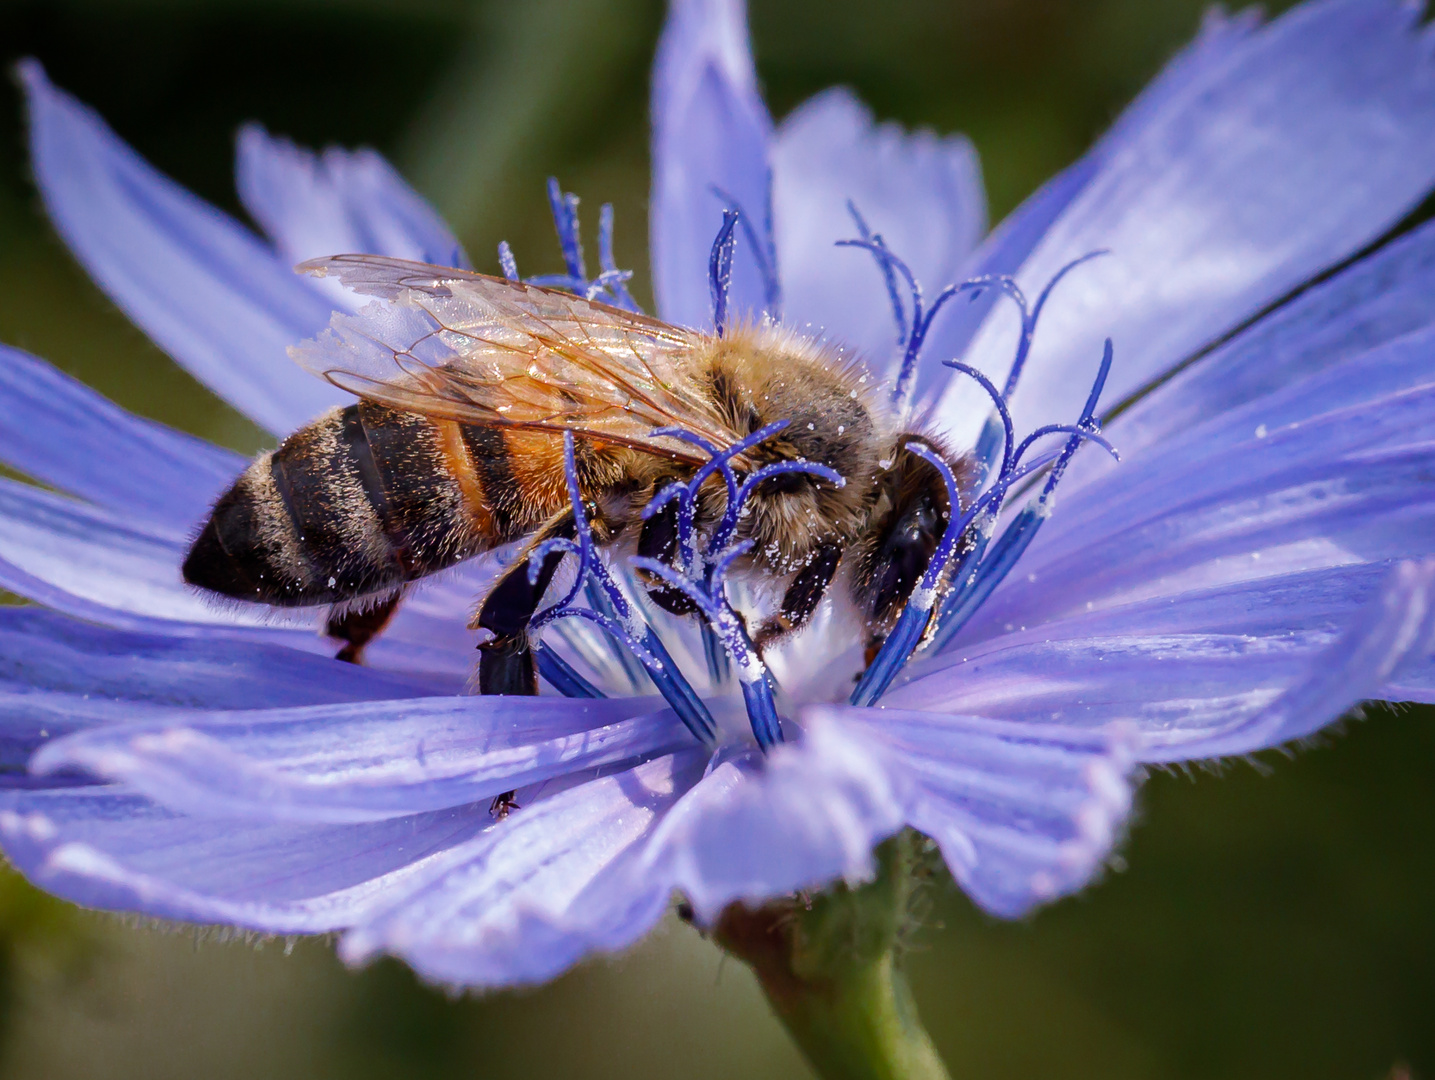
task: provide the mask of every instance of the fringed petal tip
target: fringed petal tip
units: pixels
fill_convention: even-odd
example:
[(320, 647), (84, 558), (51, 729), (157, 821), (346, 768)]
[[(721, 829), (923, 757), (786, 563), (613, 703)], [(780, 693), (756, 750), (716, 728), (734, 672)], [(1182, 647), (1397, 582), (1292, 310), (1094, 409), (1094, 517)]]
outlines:
[(1011, 912), (997, 912), (1013, 918), (1026, 913), (1034, 906), (1077, 891), (1093, 880), (1108, 861), (1121, 838), (1131, 812), (1134, 792), (1133, 776), (1137, 771), (1137, 751), (1140, 737), (1136, 725), (1117, 722), (1103, 730), (1108, 740), (1105, 755), (1088, 761), (1082, 771), (1088, 797), (1071, 816), (1073, 836), (1061, 843), (1055, 871), (1038, 870), (1029, 880), (1034, 904)]
[(873, 877), (873, 848), (904, 824), (903, 808), (885, 764), (872, 756), (862, 741), (838, 725), (819, 722), (808, 727), (800, 744), (779, 746), (761, 760), (751, 753), (722, 760), (666, 817), (644, 856), (647, 873), (686, 896), (699, 923), (710, 924), (727, 905), (736, 901), (758, 903), (839, 880), (856, 883)]
[(332, 146), (317, 154), (285, 138), (273, 136), (257, 123), (243, 125), (236, 139), (236, 186), (242, 203), (289, 262), (348, 252), (380, 254), (439, 265), (471, 268), (466, 254), (442, 218), (379, 153), (367, 148), (351, 151)]
[(772, 124), (758, 90), (748, 40), (743, 0), (678, 0), (672, 7), (659, 44), (654, 68), (652, 110), (652, 191), (649, 228), (655, 294), (660, 315), (670, 323), (698, 327), (710, 325), (710, 297), (707, 271), (709, 251), (722, 223), (724, 209), (739, 209), (746, 222), (734, 261), (731, 294), (732, 313), (745, 316), (775, 309), (776, 271), (770, 245), (768, 151)]
[(304, 375), (286, 360), (284, 346), (324, 326), (329, 309), (316, 292), (293, 275), (288, 264), (244, 226), (159, 173), (118, 137), (95, 111), (51, 84), (37, 61), (26, 60), (17, 69), (27, 97), (32, 168), (47, 211), (58, 232), (95, 281), (146, 335), (213, 391), (263, 427), (275, 432), (288, 432), (342, 399), (339, 390)]
[(882, 762), (902, 804), (904, 822), (935, 840), (956, 881), (983, 910), (1005, 918), (1018, 918), (1039, 905), (1080, 889), (1096, 875), (1118, 841), (1130, 812), (1141, 737), (1136, 725), (1115, 723), (1091, 731), (1058, 725), (895, 710), (826, 706), (809, 709), (807, 716), (839, 724), (865, 746), (868, 757)]

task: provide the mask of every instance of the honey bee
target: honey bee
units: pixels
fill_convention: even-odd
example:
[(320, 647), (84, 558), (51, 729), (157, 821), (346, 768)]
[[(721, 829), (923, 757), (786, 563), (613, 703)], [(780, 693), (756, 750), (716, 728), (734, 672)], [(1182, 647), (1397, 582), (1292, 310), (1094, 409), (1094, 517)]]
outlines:
[[(574, 432), (577, 480), (595, 541), (672, 563), (678, 552), (677, 503), (645, 519), (641, 511), (668, 482), (689, 479), (709, 456), (692, 443), (657, 432), (679, 427), (722, 451), (773, 421), (788, 421), (776, 435), (732, 459), (739, 478), (769, 463), (803, 460), (827, 466), (845, 478), (843, 486), (801, 471), (772, 476), (752, 492), (737, 537), (755, 542), (741, 569), (780, 587), (780, 599), (752, 634), (759, 651), (806, 624), (839, 572), (873, 642), (881, 642), (924, 570), (953, 510), (939, 469), (905, 447), (917, 440), (942, 456), (959, 478), (970, 470), (931, 436), (901, 430), (862, 369), (828, 347), (771, 324), (737, 327), (714, 337), (568, 293), (464, 271), (375, 256), (343, 255), (302, 263), (299, 269), (379, 299), (353, 315), (336, 315), (330, 331), (290, 350), (296, 360), (359, 399), (322, 415), (255, 460), (215, 505), (182, 565), (186, 582), (226, 597), (282, 606), (333, 605), (327, 626), (342, 659), (355, 661), (392, 613), (406, 584), (498, 546), (574, 534), (574, 517), (565, 482), (563, 432)], [(525, 632), (563, 556), (553, 551), (530, 583), (527, 559), (516, 559), (483, 600), (471, 626), (492, 633), (480, 648), (480, 692), (535, 694), (538, 676)], [(711, 528), (726, 506), (727, 486), (715, 475), (699, 494), (697, 528)], [(691, 602), (675, 590), (649, 580), (651, 598), (671, 612), (688, 613)]]

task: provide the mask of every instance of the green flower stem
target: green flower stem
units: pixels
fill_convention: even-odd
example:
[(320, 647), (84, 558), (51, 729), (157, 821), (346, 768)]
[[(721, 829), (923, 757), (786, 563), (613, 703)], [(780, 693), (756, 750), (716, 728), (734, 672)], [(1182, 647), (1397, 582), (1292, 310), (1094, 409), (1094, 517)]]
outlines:
[(835, 886), (819, 894), (770, 903), (754, 910), (738, 904), (726, 909), (712, 930), (720, 947), (752, 966), (772, 1006), (823, 1080), (947, 1080), (948, 1074), (921, 1022), (900, 965), (900, 937), (907, 921), (912, 890), (923, 865), (923, 838), (907, 831), (878, 848), (879, 873), (873, 882), (857, 887)]

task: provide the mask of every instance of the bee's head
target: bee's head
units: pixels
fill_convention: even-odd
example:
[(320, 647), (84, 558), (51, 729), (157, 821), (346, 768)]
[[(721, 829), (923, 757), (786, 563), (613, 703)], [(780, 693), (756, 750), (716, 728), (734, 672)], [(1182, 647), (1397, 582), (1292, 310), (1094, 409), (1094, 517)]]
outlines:
[(879, 636), (886, 634), (901, 612), (926, 569), (953, 513), (945, 481), (937, 466), (906, 447), (908, 443), (920, 441), (950, 464), (962, 490), (971, 488), (971, 459), (955, 458), (927, 436), (900, 435), (888, 456), (886, 468), (876, 477), (874, 502), (867, 526), (857, 544), (852, 586), (854, 599), (868, 626)]
[(841, 486), (811, 473), (789, 472), (769, 477), (755, 489), (744, 507), (741, 534), (755, 541), (754, 558), (776, 573), (786, 573), (804, 564), (814, 549), (823, 544), (852, 542), (864, 528), (870, 506), (873, 481), (880, 469), (882, 438), (858, 376), (802, 339), (767, 341), (772, 334), (751, 333), (724, 338), (712, 370), (712, 397), (733, 429), (744, 436), (779, 421), (786, 422), (779, 432), (747, 452), (748, 472), (781, 462), (807, 462), (827, 467), (844, 478)]

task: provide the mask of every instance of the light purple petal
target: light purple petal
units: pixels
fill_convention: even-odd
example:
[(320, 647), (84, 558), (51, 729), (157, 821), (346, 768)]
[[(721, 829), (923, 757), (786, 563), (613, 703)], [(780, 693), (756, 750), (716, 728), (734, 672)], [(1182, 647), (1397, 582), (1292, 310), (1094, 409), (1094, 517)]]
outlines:
[(750, 756), (730, 759), (718, 765), (668, 814), (649, 842), (644, 860), (645, 876), (656, 875), (687, 895), (700, 920), (711, 922), (726, 904), (736, 900), (759, 902), (841, 879), (856, 882), (872, 878), (874, 845), (903, 826), (903, 809), (884, 764), (835, 726), (818, 724), (808, 730), (800, 745), (782, 746), (760, 761)]
[[(0, 586), (62, 612), (113, 627), (178, 637), (214, 634), (281, 645), (307, 652), (334, 653), (334, 643), (314, 633), (322, 611), (307, 609), (286, 613), (281, 623), (273, 610), (256, 605), (222, 604), (183, 584), (179, 569), (186, 546), (182, 533), (169, 526), (151, 527), (117, 513), (0, 478)], [(401, 635), (381, 638), (367, 653), (370, 662), (389, 670), (424, 673), (436, 679), (435, 688), (456, 689), (473, 668), (472, 644), (459, 611), (442, 632), (426, 637), (420, 631), (440, 621), (435, 610), (406, 618)]]
[(1097, 873), (1120, 834), (1131, 805), (1131, 773), (1138, 741), (1133, 725), (1114, 724), (1095, 730), (1028, 721), (1010, 722), (957, 715), (819, 705), (806, 711), (812, 721), (836, 724), (860, 736), (860, 743), (883, 762), (903, 796), (908, 823), (936, 841), (957, 882), (985, 910), (1006, 918), (1019, 917), (1037, 905), (1081, 888)]
[(93, 111), (50, 84), (38, 62), (26, 61), (19, 68), (29, 103), (32, 164), (47, 210), (58, 231), (98, 284), (163, 349), (222, 398), (271, 432), (286, 433), (346, 398), (338, 389), (304, 374), (289, 361), (284, 348), (326, 326), (331, 306), (292, 273), (291, 266), (235, 221), (156, 172), (116, 136)]
[(1000, 631), (1006, 624), (1033, 625), (1068, 613), (1229, 582), (1316, 568), (1432, 555), (1432, 489), (1427, 477), (1435, 459), (1435, 370), (1428, 361), (1435, 333), (1423, 332), (1398, 340), (1242, 406), (1165, 442), (1081, 488), (1062, 503), (1023, 559), (1019, 573), (1008, 579), (959, 638), (969, 642)]
[[(1152, 391), (1106, 426), (1106, 433), (1119, 447), (1126, 462), (1145, 460), (1153, 450), (1181, 452), (1182, 441), (1199, 433), (1199, 426), (1226, 412), (1281, 391), (1305, 379), (1402, 338), (1407, 340), (1369, 360), (1357, 378), (1347, 380), (1341, 393), (1358, 392), (1368, 399), (1372, 386), (1392, 386), (1392, 378), (1405, 377), (1407, 385), (1418, 385), (1420, 352), (1432, 348), (1429, 334), (1416, 334), (1435, 322), (1435, 225), (1427, 224), (1388, 244), (1278, 309)], [(1084, 483), (1120, 467), (1106, 455), (1087, 453), (1076, 458), (1061, 488), (1065, 498)]]
[(832, 89), (816, 96), (797, 108), (779, 126), (772, 147), (774, 229), (783, 288), (783, 313), (786, 323), (819, 332), (858, 351), (878, 369), (895, 354), (896, 326), (882, 274), (869, 252), (833, 245), (860, 235), (847, 206), (851, 202), (933, 294), (943, 285), (960, 279), (972, 251), (985, 229), (985, 200), (977, 154), (968, 140), (961, 136), (939, 137), (926, 130), (908, 134), (895, 124), (875, 124), (871, 112), (846, 89)]
[[(1177, 54), (1124, 111), (1109, 131), (1079, 160), (1047, 181), (992, 231), (971, 261), (967, 275), (1014, 274), (1057, 219), (1103, 168), (1111, 154), (1170, 103), (1225, 62), (1259, 24), (1259, 12), (1253, 8), (1230, 16), (1218, 8), (1208, 9), (1197, 38)], [(952, 305), (936, 319), (923, 354), (928, 360), (918, 367), (917, 400), (921, 401), (947, 381), (948, 372), (939, 361), (963, 355), (979, 325), (999, 299), (996, 294), (988, 294), (974, 302)], [(923, 281), (931, 294), (947, 282)]]
[(98, 786), (68, 790), (0, 793), (0, 844), (11, 863), (41, 888), (85, 906), (198, 922), (223, 923), (274, 933), (325, 932), (350, 926), (433, 858), (493, 825), (487, 804), (358, 825), (305, 826), (188, 818), (163, 809), (123, 787)]
[(595, 949), (619, 949), (634, 942), (658, 920), (668, 905), (668, 889), (634, 873), (636, 859), (660, 818), (701, 775), (706, 755), (691, 751), (573, 787), (524, 807), (484, 835), (438, 859), (408, 888), (391, 897), (385, 909), (345, 936), (339, 950), (349, 962), (362, 962), (384, 951), (400, 956), (428, 979), (480, 988), (539, 982), (555, 976)]
[(122, 781), (166, 807), (194, 815), (337, 823), (376, 820), (481, 801), (561, 777), (693, 747), (693, 737), (668, 713), (653, 714), (655, 699), (585, 700), (467, 696), (363, 701), (350, 704), (200, 713), (134, 706), (127, 710), (130, 720), (48, 743), (34, 758), (31, 769), (42, 774), (62, 769), (81, 769), (101, 778)]
[(1067, 550), (1062, 557), (1032, 563), (1022, 580), (993, 599), (963, 634), (968, 641), (987, 636), (1008, 623), (1031, 625), (1062, 615), (1300, 571), (1416, 557), (1431, 553), (1435, 500), (1428, 478), (1435, 463), (1435, 447), (1352, 454), (1335, 464), (1303, 465), (1251, 477), (1244, 493), (1199, 491), (1165, 515), (1138, 518), (1130, 527), (1093, 536), (1091, 545)]
[(204, 513), (213, 499), (245, 465), (239, 456), (162, 425), (133, 416), (45, 362), (16, 349), (0, 346), (0, 459), (13, 468), (46, 483), (112, 508), (187, 532)]
[(1376, 597), (1351, 624), (1340, 640), (1319, 656), (1301, 680), (1260, 711), (1223, 729), (1193, 740), (1175, 732), (1163, 739), (1148, 737), (1142, 755), (1149, 761), (1174, 761), (1247, 753), (1310, 735), (1365, 700), (1377, 696), (1383, 687), (1405, 669), (1425, 665), (1435, 650), (1435, 559), (1420, 563), (1403, 563), (1392, 571)]
[(103, 628), (35, 608), (0, 608), (0, 689), (33, 695), (43, 691), (70, 696), (73, 700), (122, 702), (129, 711), (115, 714), (133, 720), (154, 714), (155, 708), (253, 709), (427, 695), (433, 691), (424, 683), (302, 652), (261, 643), (198, 637), (157, 636)]
[[(966, 650), (958, 646), (918, 669), (918, 676), (883, 699), (888, 706), (1093, 728), (1119, 719), (1137, 724), (1142, 736), (1141, 758), (1161, 761), (1249, 752), (1307, 735), (1425, 663), (1430, 654), (1431, 564), (1402, 564), (1383, 575), (1378, 567), (1304, 574), (1148, 601), (1103, 613), (1084, 615), (991, 639)], [(1338, 693), (1325, 680), (1337, 670), (1345, 688)]]
[[(1435, 72), (1431, 71), (1429, 34), (1417, 27), (1418, 9), (1392, 0), (1324, 0), (1298, 7), (1242, 42), (1144, 115), (1110, 150), (1108, 160), (1053, 225), (1017, 275), (1023, 287), (1033, 294), (1065, 264), (1096, 249), (1111, 250), (1062, 283), (1046, 312), (1014, 405), (1019, 427), (1073, 419), (1098, 364), (1105, 336), (1114, 338), (1117, 357), (1105, 399), (1113, 404), (1322, 270), (1378, 236), (1419, 201), (1435, 179)], [(1014, 322), (999, 310), (972, 342), (969, 359), (1001, 380), (1011, 363)], [(953, 380), (939, 411), (943, 421), (973, 433), (986, 411), (962, 380)]]
[(0, 787), (56, 787), (92, 782), (71, 770), (40, 778), (28, 770), (31, 757), (43, 744), (96, 723), (112, 725), (182, 709), (259, 709), (280, 706), (426, 695), (435, 691), (423, 681), (390, 675), (288, 649), (247, 642), (154, 636), (105, 629), (32, 608), (0, 609)]
[(273, 137), (256, 123), (242, 127), (237, 140), (236, 181), (241, 202), (274, 242), (281, 257), (290, 264), (313, 258), (343, 253), (373, 253), (446, 266), (469, 267), (467, 256), (443, 220), (375, 150), (349, 151), (332, 146), (317, 155), (284, 138)]
[[(89, 606), (71, 613), (89, 616), (97, 606), (152, 619), (177, 620), (194, 623), (263, 625), (265, 615), (256, 608), (246, 612), (218, 609), (182, 583), (180, 568), (186, 545), (171, 527), (154, 529), (110, 511), (12, 481), (0, 480), (0, 559), (23, 574), (37, 579)], [(66, 611), (78, 606), (57, 602), (55, 595), (33, 595), (23, 581), (1, 571), (6, 587)]]
[(1238, 720), (1265, 706), (1308, 669), (1377, 594), (1388, 567), (1364, 565), (1282, 575), (1156, 598), (1012, 630), (975, 643), (962, 643), (912, 667), (911, 681), (887, 694), (882, 704), (895, 708), (980, 715), (1005, 720), (1050, 722), (1092, 729), (1121, 719), (1139, 722), (1145, 731), (1203, 732)]
[[(658, 47), (653, 77), (652, 124), (652, 186), (649, 227), (654, 289), (660, 316), (670, 322), (701, 329), (712, 324), (708, 275), (709, 253), (722, 221), (724, 199), (714, 188), (739, 203), (759, 237), (765, 232), (768, 209), (768, 144), (772, 125), (757, 89), (747, 35), (744, 0), (674, 0)], [(736, 249), (731, 298), (733, 314), (762, 312), (765, 292), (751, 245), (742, 235)]]
[(273, 625), (273, 612), (255, 605), (219, 605), (183, 584), (179, 569), (186, 545), (170, 528), (154, 530), (119, 514), (16, 482), (0, 479), (0, 585), (18, 594), (76, 616), (119, 627), (159, 633), (194, 634), (208, 628), (300, 647), (311, 635), (315, 612), (301, 612), (291, 618), (289, 627)]

